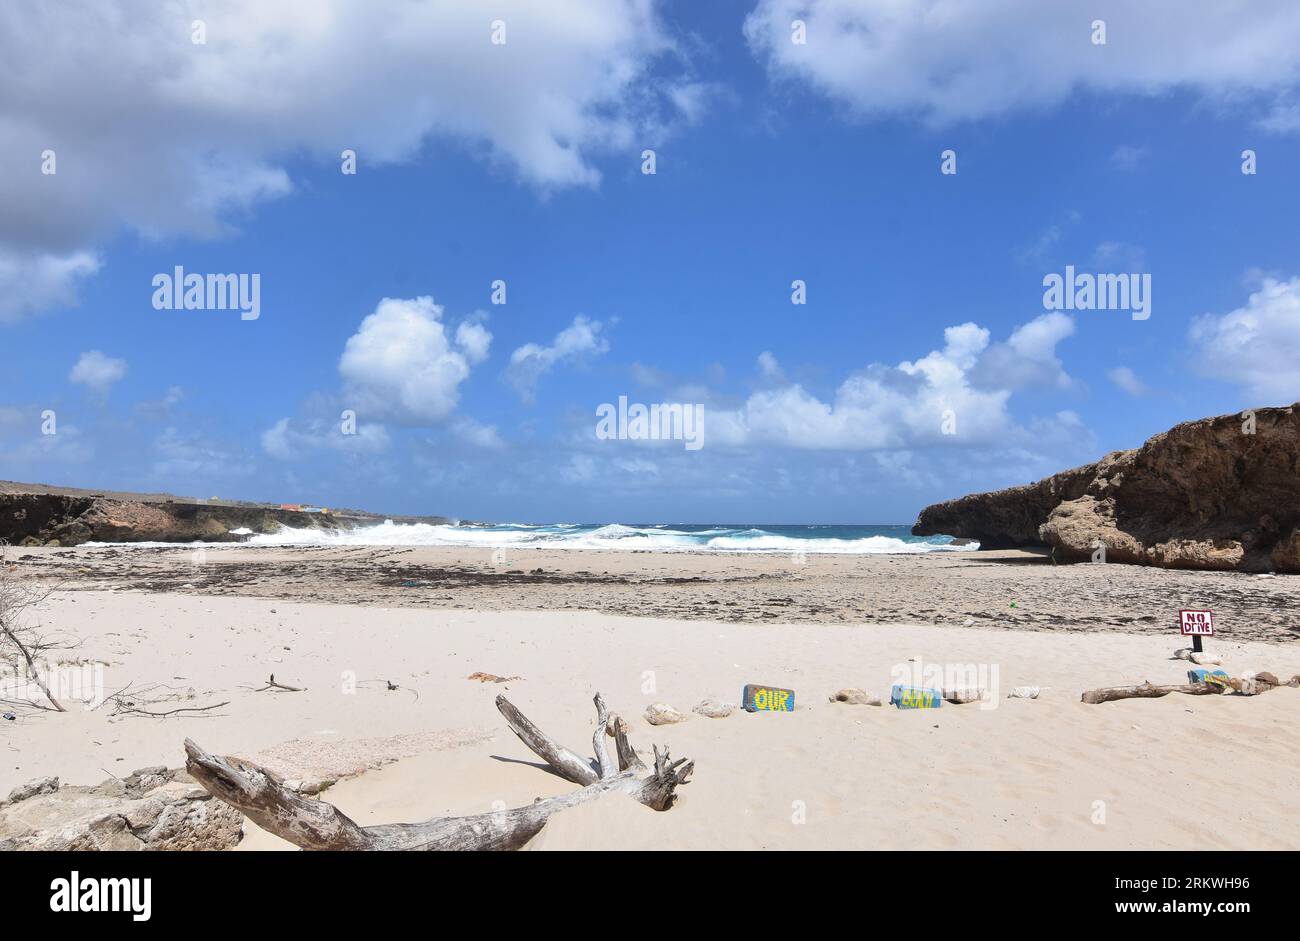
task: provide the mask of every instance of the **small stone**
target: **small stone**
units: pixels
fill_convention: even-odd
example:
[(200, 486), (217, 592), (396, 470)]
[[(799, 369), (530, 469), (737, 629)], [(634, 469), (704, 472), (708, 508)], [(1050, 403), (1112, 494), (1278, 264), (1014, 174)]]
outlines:
[(843, 688), (829, 697), (830, 701), (858, 705), (881, 706), (881, 698), (860, 688)]
[(1194, 652), (1189, 656), (1192, 662), (1199, 665), (1221, 665), (1223, 661), (1220, 657), (1202, 652)]
[(687, 716), (681, 713), (665, 703), (655, 703), (648, 705), (643, 715), (648, 723), (655, 726), (678, 723), (686, 720)]
[(705, 698), (692, 709), (695, 713), (712, 718), (725, 718), (732, 714), (736, 708), (734, 704), (722, 702), (714, 698)]
[(1011, 689), (1008, 694), (1008, 698), (1037, 699), (1041, 691), (1039, 687), (1033, 686), (1018, 686)]
[(985, 690), (981, 688), (968, 688), (964, 689), (945, 689), (941, 691), (942, 698), (950, 703), (963, 704), (980, 701), (987, 698)]
[(1190, 660), (1193, 652), (1192, 648), (1180, 648), (1174, 651), (1174, 658), (1185, 660)]

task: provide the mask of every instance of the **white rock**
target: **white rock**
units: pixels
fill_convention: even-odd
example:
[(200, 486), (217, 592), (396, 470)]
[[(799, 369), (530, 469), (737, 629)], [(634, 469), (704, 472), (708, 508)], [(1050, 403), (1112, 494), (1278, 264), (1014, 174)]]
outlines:
[(830, 696), (830, 701), (850, 704), (878, 706), (882, 705), (880, 697), (859, 688), (845, 688)]
[(1041, 691), (1039, 687), (1033, 686), (1019, 686), (1012, 688), (1008, 694), (1008, 698), (1037, 699)]
[(944, 700), (955, 704), (965, 704), (986, 699), (986, 691), (982, 688), (966, 688), (964, 689), (943, 689), (940, 694)]
[(713, 698), (705, 698), (692, 709), (695, 713), (712, 718), (725, 718), (732, 714), (736, 708), (734, 704), (723, 702)]
[(655, 726), (678, 723), (686, 720), (687, 716), (681, 713), (666, 703), (651, 703), (645, 710), (644, 717), (650, 724)]
[(1187, 660), (1191, 659), (1192, 652), (1192, 648), (1180, 648), (1174, 651), (1174, 656), (1178, 659)]
[(1192, 662), (1199, 665), (1221, 665), (1223, 661), (1220, 657), (1203, 652), (1199, 653), (1194, 652), (1189, 656)]

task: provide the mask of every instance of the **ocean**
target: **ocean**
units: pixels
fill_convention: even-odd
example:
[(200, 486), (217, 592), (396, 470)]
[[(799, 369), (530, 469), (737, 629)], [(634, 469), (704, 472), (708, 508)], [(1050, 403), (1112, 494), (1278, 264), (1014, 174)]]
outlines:
[(951, 536), (911, 536), (909, 525), (644, 524), (535, 524), (460, 525), (398, 524), (388, 521), (378, 525), (346, 531), (286, 528), (275, 534), (250, 536), (249, 545), (442, 546), (523, 549), (530, 548), (769, 553), (906, 554), (978, 549), (977, 543), (954, 544)]

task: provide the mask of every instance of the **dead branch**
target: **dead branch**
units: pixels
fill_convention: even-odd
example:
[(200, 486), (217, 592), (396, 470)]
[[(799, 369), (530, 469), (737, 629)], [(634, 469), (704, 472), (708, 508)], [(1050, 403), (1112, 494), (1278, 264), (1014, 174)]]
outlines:
[(615, 734), (615, 744), (619, 765), (620, 772), (631, 769), (643, 772), (648, 769), (636, 754), (627, 737), (628, 728), (621, 716), (614, 716)]
[(273, 672), (270, 676), (265, 686), (253, 690), (259, 692), (273, 689), (288, 692), (295, 692), (304, 691), (305, 688), (300, 688), (278, 683), (275, 679)]
[(498, 696), (495, 703), (510, 727), (525, 745), (550, 765), (552, 769), (564, 779), (576, 784), (587, 786), (597, 782), (600, 778), (587, 760), (554, 742), (547, 736), (502, 696)]
[(597, 710), (597, 722), (593, 735), (593, 746), (597, 771), (601, 780), (610, 778), (616, 773), (608, 751), (606, 740), (608, 733), (609, 716), (607, 706), (601, 695), (597, 693), (593, 699)]
[(206, 712), (229, 705), (229, 701), (222, 702), (200, 707), (182, 707), (158, 712), (145, 710), (132, 706), (119, 706), (114, 714), (134, 714), (152, 717), (166, 717), (183, 713), (201, 713)]
[[(210, 755), (188, 738), (185, 742), (187, 771), (214, 796), (234, 807), (264, 829), (306, 850), (511, 850), (519, 848), (540, 831), (551, 814), (615, 793), (624, 793), (656, 810), (669, 810), (675, 799), (675, 790), (692, 772), (694, 763), (683, 759), (670, 761), (668, 751), (655, 749), (655, 768), (649, 775), (626, 742), (626, 726), (614, 716), (620, 766), (631, 756), (636, 765), (613, 773), (608, 756), (599, 757), (603, 741), (597, 747), (597, 767), (611, 771), (607, 776), (593, 769), (591, 764), (546, 736), (501, 695), (496, 705), (521, 740), (561, 776), (584, 785), (578, 790), (517, 808), (473, 816), (436, 818), (420, 823), (361, 826), (327, 802), (307, 798), (285, 787), (269, 771), (244, 761)], [(597, 694), (598, 736), (603, 737), (609, 717), (602, 698)]]
[(1095, 704), (1133, 698), (1159, 698), (1175, 692), (1191, 695), (1217, 695), (1223, 693), (1223, 688), (1212, 684), (1185, 684), (1155, 685), (1145, 680), (1141, 685), (1115, 687), (1094, 689), (1083, 693), (1081, 699), (1082, 703)]
[(22, 626), (22, 616), (26, 611), (41, 604), (49, 598), (59, 586), (41, 588), (18, 579), (7, 564), (7, 544), (0, 541), (0, 635), (17, 651), (24, 661), (28, 678), (34, 681), (54, 711), (63, 712), (67, 711), (53, 694), (40, 674), (36, 661), (43, 651), (56, 648), (61, 645), (45, 642), (35, 633), (35, 628)]

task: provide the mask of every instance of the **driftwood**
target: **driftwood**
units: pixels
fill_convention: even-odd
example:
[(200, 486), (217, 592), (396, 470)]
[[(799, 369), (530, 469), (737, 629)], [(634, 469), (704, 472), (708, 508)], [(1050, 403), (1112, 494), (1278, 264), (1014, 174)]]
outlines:
[(184, 713), (202, 713), (229, 705), (229, 700), (200, 707), (183, 707), (156, 712), (142, 709), (132, 706), (128, 707), (124, 706), (118, 708), (114, 714), (130, 714), (161, 718)]
[(1210, 683), (1157, 685), (1146, 681), (1139, 685), (1094, 689), (1083, 693), (1081, 699), (1082, 703), (1095, 704), (1133, 698), (1159, 698), (1175, 692), (1191, 695), (1215, 695), (1223, 693), (1223, 688)]
[(193, 741), (186, 739), (187, 771), (214, 796), (241, 811), (262, 828), (302, 848), (316, 850), (516, 850), (538, 833), (552, 814), (613, 793), (622, 793), (658, 811), (670, 809), (675, 799), (675, 790), (693, 770), (693, 762), (682, 759), (670, 763), (668, 751), (655, 749), (655, 767), (649, 773), (627, 741), (625, 723), (613, 716), (618, 770), (614, 771), (604, 739), (610, 718), (601, 695), (594, 697), (599, 721), (593, 739), (596, 756), (594, 764), (552, 741), (501, 695), (496, 698), (497, 707), (518, 737), (562, 778), (583, 786), (578, 790), (521, 807), (472, 816), (435, 818), (421, 823), (360, 826), (328, 802), (307, 798), (285, 787), (266, 770), (247, 762), (207, 754)]
[(1087, 691), (1082, 694), (1081, 701), (1090, 704), (1134, 698), (1159, 698), (1174, 692), (1190, 695), (1212, 695), (1225, 693), (1230, 690), (1242, 695), (1256, 695), (1282, 686), (1300, 687), (1300, 675), (1293, 676), (1289, 681), (1283, 682), (1270, 672), (1264, 671), (1238, 678), (1220, 679), (1221, 686), (1211, 683), (1199, 683), (1155, 685), (1146, 680), (1141, 685), (1104, 688)]
[(271, 673), (266, 684), (254, 690), (260, 692), (273, 689), (288, 692), (295, 692), (304, 691), (304, 688), (300, 688), (291, 686), (277, 682), (273, 673)]

